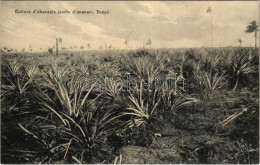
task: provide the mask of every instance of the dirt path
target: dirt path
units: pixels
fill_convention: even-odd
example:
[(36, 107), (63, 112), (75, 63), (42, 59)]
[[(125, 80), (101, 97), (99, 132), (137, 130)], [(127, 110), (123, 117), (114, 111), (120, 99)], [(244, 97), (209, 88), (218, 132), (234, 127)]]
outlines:
[(122, 163), (129, 164), (160, 164), (165, 163), (163, 164), (172, 163), (181, 163), (181, 157), (178, 151), (178, 149), (176, 145), (175, 146), (176, 137), (162, 137), (157, 139), (157, 142), (155, 139), (152, 145), (148, 147), (130, 146), (124, 147), (121, 149), (121, 153), (123, 157), (122, 162)]

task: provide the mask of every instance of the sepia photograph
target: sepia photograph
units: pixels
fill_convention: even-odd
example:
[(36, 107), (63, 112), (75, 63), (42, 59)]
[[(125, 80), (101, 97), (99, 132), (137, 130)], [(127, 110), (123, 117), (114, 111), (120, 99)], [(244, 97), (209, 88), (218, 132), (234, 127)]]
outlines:
[(5, 0), (0, 2), (0, 76), (1, 81), (0, 98), (1, 117), (0, 164), (6, 164), (259, 164), (259, 19), (259, 1), (97, 1), (21, 1)]

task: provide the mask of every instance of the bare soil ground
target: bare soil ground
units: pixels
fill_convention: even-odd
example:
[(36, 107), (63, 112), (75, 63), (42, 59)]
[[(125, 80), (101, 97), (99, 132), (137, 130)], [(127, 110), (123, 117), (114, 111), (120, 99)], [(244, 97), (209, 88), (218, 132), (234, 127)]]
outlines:
[[(121, 148), (120, 153), (122, 156), (122, 163), (131, 164), (168, 164), (172, 163), (176, 164), (183, 163), (232, 163), (232, 161), (237, 155), (232, 155), (232, 150), (235, 151), (237, 146), (242, 145), (240, 141), (247, 141), (250, 143), (255, 143), (255, 147), (258, 147), (257, 137), (257, 133), (247, 132), (244, 127), (235, 128), (240, 119), (246, 118), (249, 116), (259, 115), (252, 109), (238, 117), (227, 125), (228, 129), (223, 127), (221, 131), (216, 128), (211, 130), (206, 128), (211, 124), (215, 125), (222, 120), (231, 115), (235, 112), (240, 110), (242, 107), (247, 106), (245, 101), (254, 100), (258, 102), (258, 92), (251, 92), (247, 90), (243, 90), (238, 92), (233, 91), (220, 93), (207, 105), (207, 112), (203, 113), (199, 112), (191, 113), (188, 116), (187, 121), (191, 119), (195, 123), (186, 123), (186, 128), (184, 122), (182, 127), (190, 130), (177, 129), (169, 122), (157, 132), (163, 135), (154, 139), (152, 144), (148, 147), (134, 146), (125, 146)], [(258, 151), (253, 151), (248, 153), (240, 153), (243, 154), (248, 154), (250, 158), (247, 163), (258, 163)], [(227, 158), (221, 161), (220, 160), (223, 156)], [(237, 139), (232, 139), (235, 134)], [(242, 146), (240, 151), (243, 152)], [(230, 149), (230, 153), (226, 152)]]

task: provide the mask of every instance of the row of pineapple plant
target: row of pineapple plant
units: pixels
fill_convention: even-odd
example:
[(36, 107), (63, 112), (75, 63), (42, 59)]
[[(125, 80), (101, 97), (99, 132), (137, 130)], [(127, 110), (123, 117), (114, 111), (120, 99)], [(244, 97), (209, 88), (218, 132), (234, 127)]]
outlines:
[[(45, 156), (41, 163), (50, 163), (54, 161), (62, 163), (69, 162), (84, 163), (111, 162), (115, 156), (108, 145), (108, 139), (110, 135), (130, 129), (142, 128), (150, 128), (153, 122), (157, 120), (160, 114), (172, 113), (177, 110), (185, 106), (196, 104), (202, 99), (211, 99), (215, 93), (223, 88), (227, 88), (225, 85), (229, 84), (233, 90), (237, 89), (239, 85), (241, 77), (257, 72), (257, 68), (254, 61), (257, 57), (252, 55), (252, 50), (243, 50), (231, 51), (229, 55), (230, 61), (224, 62), (223, 52), (211, 52), (205, 55), (207, 51), (203, 50), (196, 52), (186, 52), (181, 50), (177, 52), (181, 57), (176, 57), (162, 51), (153, 53), (144, 51), (132, 57), (132, 55), (118, 57), (111, 61), (101, 61), (96, 62), (97, 67), (93, 70), (90, 63), (83, 57), (79, 57), (79, 62), (68, 60), (65, 62), (50, 62), (42, 68), (39, 63), (26, 67), (16, 60), (6, 60), (7, 64), (3, 68), (1, 87), (1, 102), (6, 104), (8, 114), (18, 116), (27, 114), (24, 120), (17, 120), (17, 126), (23, 131), (25, 135), (35, 140), (46, 151)], [(156, 78), (162, 75), (167, 76), (173, 73), (177, 73), (178, 78), (191, 79), (190, 89), (198, 92), (196, 97), (189, 92), (174, 90), (165, 80), (161, 85), (156, 84)], [(121, 90), (122, 86), (127, 86), (124, 75), (130, 74), (134, 80), (135, 84), (132, 84), (132, 90)], [(90, 85), (85, 79), (91, 78), (91, 76), (96, 76), (99, 82), (94, 82)], [(103, 84), (105, 90), (95, 90), (99, 83)], [(147, 90), (144, 86), (144, 80), (146, 80), (151, 90)], [(151, 129), (149, 136), (154, 136), (155, 132)], [(122, 77), (121, 82), (113, 78)], [(189, 66), (192, 72), (185, 70)], [(54, 61), (58, 61), (57, 57)]]

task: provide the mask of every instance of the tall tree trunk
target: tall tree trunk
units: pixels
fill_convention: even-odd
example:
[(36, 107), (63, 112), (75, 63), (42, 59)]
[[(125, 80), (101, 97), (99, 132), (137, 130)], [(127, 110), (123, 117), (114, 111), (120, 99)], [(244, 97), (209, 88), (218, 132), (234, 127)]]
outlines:
[(255, 30), (255, 48), (257, 48), (257, 30)]
[(58, 38), (56, 38), (56, 55), (58, 55)]

